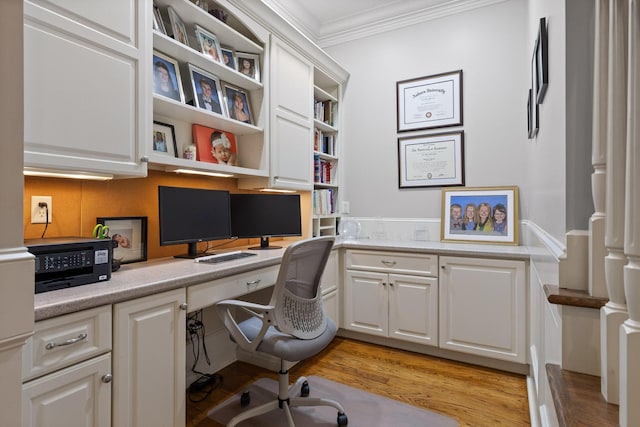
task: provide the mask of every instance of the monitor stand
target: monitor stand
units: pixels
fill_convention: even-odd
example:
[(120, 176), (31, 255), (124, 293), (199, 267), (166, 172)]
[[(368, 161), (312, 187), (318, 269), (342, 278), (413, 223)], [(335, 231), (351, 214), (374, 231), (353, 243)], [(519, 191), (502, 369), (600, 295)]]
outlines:
[(260, 239), (260, 246), (249, 247), (248, 249), (253, 250), (264, 250), (279, 249), (283, 247), (279, 246), (271, 246), (269, 243), (269, 236), (262, 236)]
[(203, 256), (206, 254), (202, 252), (198, 252), (197, 246), (197, 242), (190, 242), (192, 243), (188, 243), (188, 253), (181, 254), (173, 256), (176, 258), (179, 258), (194, 259), (198, 257)]

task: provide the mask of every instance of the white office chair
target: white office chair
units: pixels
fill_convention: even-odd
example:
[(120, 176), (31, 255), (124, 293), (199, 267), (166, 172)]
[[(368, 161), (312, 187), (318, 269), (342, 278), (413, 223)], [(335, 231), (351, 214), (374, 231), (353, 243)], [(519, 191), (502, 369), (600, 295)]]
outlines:
[[(230, 333), (233, 340), (244, 350), (263, 352), (280, 358), (279, 387), (277, 399), (257, 407), (244, 411), (229, 421), (226, 427), (232, 427), (244, 420), (281, 408), (286, 415), (290, 427), (295, 427), (289, 407), (300, 406), (330, 406), (338, 409), (337, 426), (344, 426), (349, 423), (343, 407), (337, 402), (329, 399), (309, 397), (309, 386), (306, 378), (302, 377), (289, 387), (289, 374), (285, 363), (306, 359), (318, 353), (328, 345), (336, 334), (336, 324), (325, 315), (319, 283), (334, 242), (334, 237), (320, 237), (294, 243), (287, 248), (284, 254), (270, 303), (266, 305), (234, 300), (225, 300), (216, 304), (216, 309)], [(237, 323), (235, 309), (252, 317)], [(248, 404), (250, 399), (248, 392), (242, 394), (241, 404)]]

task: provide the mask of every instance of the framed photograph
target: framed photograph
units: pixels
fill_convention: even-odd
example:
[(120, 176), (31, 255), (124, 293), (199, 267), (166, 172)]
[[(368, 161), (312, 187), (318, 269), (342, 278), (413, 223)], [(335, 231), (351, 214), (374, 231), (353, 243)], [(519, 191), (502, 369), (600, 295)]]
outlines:
[(223, 82), (223, 87), (224, 97), (228, 112), (230, 118), (249, 124), (254, 124), (252, 116), (247, 92), (239, 88)]
[(153, 7), (153, 29), (156, 31), (166, 35), (167, 33), (166, 28), (159, 8), (154, 2)]
[(153, 121), (153, 150), (154, 152), (172, 157), (178, 157), (178, 153), (175, 135), (174, 126), (172, 125), (156, 121)]
[(259, 55), (255, 54), (248, 53), (242, 52), (236, 52), (237, 64), (237, 69), (240, 73), (245, 75), (256, 80), (260, 81), (260, 64)]
[(421, 135), (402, 138), (398, 138), (399, 184), (399, 188), (459, 186), (464, 185), (464, 134), (461, 130), (457, 132)]
[(534, 54), (536, 65), (536, 72), (535, 77), (537, 90), (535, 94), (537, 102), (537, 104), (542, 104), (548, 84), (548, 40), (546, 24), (546, 18), (541, 18), (540, 20), (538, 33), (535, 45)]
[(172, 7), (168, 7), (167, 10), (172, 30), (173, 38), (180, 43), (189, 46), (187, 33), (185, 25), (182, 20)]
[(178, 102), (184, 102), (184, 94), (181, 82), (180, 72), (177, 61), (155, 50), (153, 55), (154, 79), (154, 86), (153, 93), (159, 95), (163, 96)]
[(532, 139), (533, 138), (532, 133), (532, 104), (531, 106), (532, 100), (532, 94), (533, 92), (531, 88), (528, 90), (527, 105), (526, 111), (527, 115), (527, 119), (528, 127), (527, 133), (528, 139)]
[(196, 160), (212, 163), (234, 166), (238, 166), (238, 152), (235, 137), (232, 133), (196, 124), (193, 124), (192, 129), (194, 142), (196, 146)]
[(217, 37), (203, 28), (196, 24), (195, 31), (196, 37), (199, 43), (201, 52), (212, 60), (217, 62), (221, 62), (222, 55), (218, 41)]
[(535, 138), (538, 132), (539, 128), (539, 105), (537, 99), (538, 88), (537, 71), (537, 61), (535, 49), (531, 60), (531, 99), (530, 103), (531, 107), (531, 128), (529, 134), (529, 138), (531, 139)]
[(217, 77), (189, 63), (188, 66), (195, 102), (195, 106), (227, 117), (222, 96), (220, 81)]
[(223, 62), (226, 66), (231, 68), (235, 70), (237, 69), (236, 58), (235, 50), (233, 48), (221, 46), (221, 53), (223, 61)]
[(117, 246), (113, 250), (113, 259), (121, 262), (121, 264), (138, 262), (147, 260), (147, 216), (142, 217), (97, 217), (97, 223), (105, 225), (109, 227), (109, 235), (113, 241), (117, 242)]
[(397, 94), (397, 131), (400, 132), (463, 125), (462, 108), (462, 70), (461, 70), (396, 82)]
[(441, 241), (506, 244), (518, 245), (518, 186), (506, 186), (504, 187), (495, 187), (448, 189), (442, 189), (441, 237)]

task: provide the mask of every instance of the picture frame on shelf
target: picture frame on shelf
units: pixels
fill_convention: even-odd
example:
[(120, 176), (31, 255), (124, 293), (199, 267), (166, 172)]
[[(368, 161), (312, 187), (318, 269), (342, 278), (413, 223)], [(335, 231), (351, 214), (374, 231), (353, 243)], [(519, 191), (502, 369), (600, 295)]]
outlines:
[(164, 23), (160, 9), (154, 2), (153, 7), (153, 29), (158, 32), (162, 34), (167, 35), (167, 31), (165, 26)]
[(459, 126), (463, 125), (462, 92), (462, 69), (449, 72), (400, 81), (396, 82), (397, 100), (397, 131), (402, 132), (438, 128), (454, 126)]
[(184, 95), (178, 62), (174, 59), (155, 50), (153, 56), (153, 66), (154, 86), (153, 93), (180, 102), (184, 103)]
[(224, 116), (228, 116), (223, 99), (221, 89), (221, 85), (218, 77), (206, 71), (191, 64), (188, 64), (189, 73), (196, 107)]
[(199, 44), (200, 52), (212, 60), (216, 62), (222, 62), (222, 54), (218, 40), (216, 36), (202, 27), (196, 24), (195, 27), (195, 34)]
[(192, 129), (194, 142), (196, 146), (196, 160), (211, 163), (228, 165), (229, 166), (238, 166), (238, 150), (235, 135), (229, 132), (204, 126), (197, 124), (193, 124)]
[(240, 73), (258, 81), (260, 81), (260, 59), (259, 55), (250, 53), (242, 52), (236, 52), (237, 71)]
[(254, 123), (251, 111), (248, 94), (245, 90), (229, 84), (223, 81), (223, 93), (228, 113), (230, 118), (235, 120), (253, 125)]
[(546, 18), (540, 18), (537, 38), (535, 44), (534, 54), (536, 65), (536, 72), (535, 77), (537, 90), (535, 94), (537, 104), (542, 104), (545, 96), (548, 84), (548, 40), (546, 22)]
[(167, 11), (172, 30), (173, 39), (186, 46), (189, 46), (188, 38), (188, 34), (184, 22), (173, 8), (171, 6), (167, 7)]
[(236, 54), (234, 49), (230, 47), (221, 46), (220, 48), (223, 61), (222, 61), (224, 65), (235, 70), (237, 70)]
[(518, 186), (499, 186), (497, 187), (480, 187), (474, 188), (468, 187), (452, 189), (442, 189), (441, 238), (442, 242), (463, 242), (518, 245)]
[(118, 243), (113, 249), (113, 260), (118, 261), (123, 264), (145, 261), (147, 260), (147, 216), (132, 216), (130, 217), (97, 217), (97, 223), (102, 224), (109, 227), (109, 234), (111, 239)]
[(398, 138), (399, 184), (399, 188), (429, 187), (464, 186), (464, 131), (418, 135), (407, 137)]
[(531, 139), (535, 138), (538, 132), (539, 128), (539, 106), (538, 99), (537, 95), (539, 91), (538, 85), (539, 83), (537, 77), (538, 73), (537, 69), (537, 65), (536, 48), (534, 50), (531, 61), (531, 130), (529, 134), (529, 138)]
[(178, 157), (178, 153), (175, 135), (174, 125), (155, 121), (153, 123), (153, 130), (152, 147), (154, 152), (171, 157)]

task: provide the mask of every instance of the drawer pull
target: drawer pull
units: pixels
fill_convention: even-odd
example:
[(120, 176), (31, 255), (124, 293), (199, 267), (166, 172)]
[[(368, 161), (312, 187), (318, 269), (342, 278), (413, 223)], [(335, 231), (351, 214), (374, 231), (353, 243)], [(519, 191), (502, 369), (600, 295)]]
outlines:
[(47, 344), (46, 344), (45, 348), (48, 350), (58, 347), (71, 345), (79, 342), (87, 338), (88, 334), (86, 333), (81, 333), (75, 338), (70, 339), (65, 341), (61, 343), (51, 342)]
[(104, 374), (101, 379), (103, 383), (110, 383), (113, 379), (113, 375), (111, 374)]
[(248, 286), (257, 285), (261, 282), (261, 279), (254, 279), (256, 280), (249, 281), (245, 284)]
[(186, 303), (181, 303), (179, 306), (180, 310), (186, 311), (188, 308), (188, 304)]
[(381, 260), (382, 263), (387, 266), (394, 266), (396, 263), (396, 261), (385, 260)]

